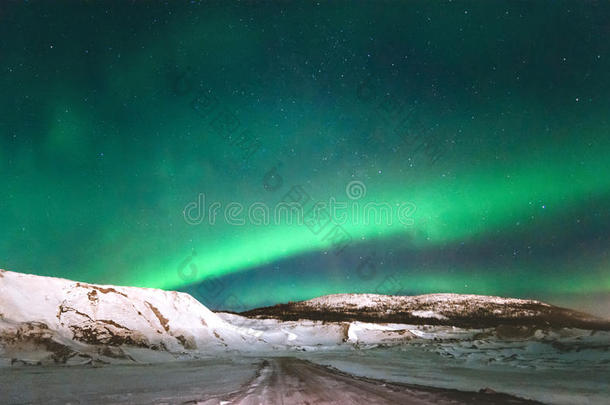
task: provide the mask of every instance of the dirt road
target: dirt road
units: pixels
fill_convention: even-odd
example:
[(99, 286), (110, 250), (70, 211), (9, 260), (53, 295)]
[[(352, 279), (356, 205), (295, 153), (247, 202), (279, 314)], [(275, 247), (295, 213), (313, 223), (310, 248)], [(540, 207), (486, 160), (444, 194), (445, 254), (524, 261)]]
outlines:
[(227, 397), (204, 402), (206, 404), (218, 403), (248, 405), (271, 404), (399, 404), (408, 405), (437, 404), (532, 404), (537, 403), (498, 393), (471, 393), (453, 390), (385, 383), (380, 381), (357, 377), (303, 360), (289, 357), (265, 359), (255, 378), (240, 391)]

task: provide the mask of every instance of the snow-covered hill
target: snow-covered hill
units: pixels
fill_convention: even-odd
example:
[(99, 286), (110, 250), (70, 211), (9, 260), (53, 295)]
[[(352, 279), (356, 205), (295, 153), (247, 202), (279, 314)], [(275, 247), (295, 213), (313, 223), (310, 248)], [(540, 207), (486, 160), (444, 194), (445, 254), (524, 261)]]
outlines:
[(35, 363), (52, 362), (74, 364), (94, 361), (113, 362), (150, 362), (217, 356), (233, 352), (262, 354), (268, 352), (339, 351), (401, 345), (428, 345), (433, 342), (432, 350), (439, 353), (471, 347), (474, 341), (489, 352), (488, 357), (493, 357), (506, 347), (505, 341), (526, 341), (536, 344), (550, 345), (555, 359), (558, 351), (575, 350), (580, 351), (606, 347), (610, 334), (593, 330), (610, 329), (608, 324), (587, 315), (555, 307), (535, 301), (469, 295), (439, 294), (410, 297), (363, 294), (339, 294), (254, 310), (242, 315), (212, 312), (188, 294), (155, 289), (89, 284), (56, 278), (30, 275), (0, 270), (0, 366), (16, 362)]
[(384, 322), (411, 324), (447, 325), (474, 328), (496, 327), (502, 325), (511, 325), (541, 327), (569, 327), (600, 330), (610, 330), (610, 322), (582, 313), (550, 305), (539, 301), (476, 295), (444, 294), (433, 294), (414, 296), (395, 296), (372, 294), (334, 294), (299, 302), (293, 302), (246, 311), (241, 315), (257, 318), (275, 318), (283, 320), (291, 320), (306, 319), (339, 322), (343, 321)]
[(119, 358), (128, 359), (140, 356), (149, 356), (151, 351), (159, 353), (205, 353), (224, 350), (228, 347), (238, 348), (252, 339), (247, 330), (240, 330), (224, 321), (188, 294), (154, 289), (87, 284), (58, 278), (37, 276), (0, 270), (0, 351), (4, 350), (5, 357), (26, 358), (32, 361), (50, 359), (59, 362), (76, 362), (95, 357)]

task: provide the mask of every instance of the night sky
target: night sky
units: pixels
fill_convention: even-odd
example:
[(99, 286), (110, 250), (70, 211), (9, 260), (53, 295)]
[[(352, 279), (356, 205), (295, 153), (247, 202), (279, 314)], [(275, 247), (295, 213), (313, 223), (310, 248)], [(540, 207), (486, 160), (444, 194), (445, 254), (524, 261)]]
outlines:
[[(437, 292), (476, 293), (535, 298), (608, 315), (610, 303), (610, 3), (593, 1), (505, 2), (221, 2), (171, 2), (13, 1), (0, 3), (0, 268), (90, 282), (186, 290), (210, 307), (237, 310), (340, 292), (415, 294)], [(304, 224), (285, 221), (231, 223), (224, 216), (228, 205), (273, 207), (297, 195), (313, 201), (336, 201), (349, 207), (334, 216), (304, 206)], [(192, 210), (200, 195), (222, 206), (213, 224)], [(366, 223), (362, 207), (374, 202), (381, 221)], [(395, 217), (390, 226), (382, 215)]]

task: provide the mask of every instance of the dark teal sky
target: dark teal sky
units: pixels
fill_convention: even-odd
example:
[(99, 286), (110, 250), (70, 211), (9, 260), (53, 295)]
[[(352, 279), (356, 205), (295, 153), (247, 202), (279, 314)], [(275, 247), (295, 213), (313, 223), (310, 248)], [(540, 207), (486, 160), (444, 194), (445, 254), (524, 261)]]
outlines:
[[(444, 292), (495, 294), (539, 298), (604, 314), (610, 309), (609, 213), (610, 91), (610, 6), (603, 2), (319, 2), (266, 3), (254, 2), (27, 2), (0, 4), (0, 154), (0, 268), (95, 282), (184, 289), (213, 308), (237, 309), (337, 292), (375, 292), (408, 294)], [(208, 202), (277, 205), (295, 185), (314, 200), (366, 203), (413, 206), (412, 224), (363, 224), (363, 213), (349, 211), (341, 229), (350, 241), (339, 254), (329, 235), (333, 225), (317, 233), (309, 225), (279, 224), (234, 226), (221, 217), (216, 223), (188, 224), (182, 211), (202, 193)], [(367, 194), (353, 201), (345, 193), (349, 183), (365, 186)]]

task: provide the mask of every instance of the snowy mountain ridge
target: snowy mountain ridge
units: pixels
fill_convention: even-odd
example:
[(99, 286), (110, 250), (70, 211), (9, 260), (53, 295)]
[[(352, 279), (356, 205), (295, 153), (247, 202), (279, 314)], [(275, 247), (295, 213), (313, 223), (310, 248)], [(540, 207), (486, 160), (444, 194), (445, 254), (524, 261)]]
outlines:
[[(409, 344), (416, 345), (447, 341), (452, 349), (461, 340), (469, 348), (473, 340), (490, 341), (490, 353), (495, 353), (498, 340), (546, 342), (561, 350), (568, 347), (580, 350), (606, 344), (608, 333), (596, 333), (595, 329), (610, 330), (608, 324), (587, 315), (529, 300), (454, 294), (437, 294), (409, 297), (349, 294), (325, 296), (306, 301), (256, 309), (244, 314), (214, 313), (186, 293), (147, 288), (98, 285), (0, 270), (0, 367), (15, 363), (38, 364), (48, 363), (77, 364), (93, 362), (155, 362), (218, 356), (234, 352), (258, 354), (271, 351), (340, 351)], [(433, 350), (446, 351), (440, 343), (435, 343)], [(473, 320), (482, 323), (488, 326), (471, 326)]]
[(535, 300), (466, 294), (439, 293), (414, 296), (396, 296), (373, 294), (336, 294), (319, 297), (304, 301), (279, 304), (243, 312), (243, 316), (258, 318), (277, 318), (285, 321), (290, 320), (307, 319), (334, 322), (348, 322), (352, 321), (446, 325), (474, 328), (496, 327), (504, 324), (546, 327), (572, 327), (590, 329), (610, 330), (609, 322), (584, 313), (554, 306)]
[(383, 307), (389, 304), (396, 306), (416, 306), (431, 305), (437, 308), (444, 307), (448, 308), (452, 305), (458, 304), (489, 303), (504, 305), (527, 304), (538, 304), (551, 307), (550, 305), (539, 301), (533, 300), (467, 294), (441, 293), (420, 295), (416, 296), (398, 296), (374, 294), (333, 294), (319, 297), (304, 301), (307, 305), (325, 307), (348, 306), (360, 309), (369, 308)]

